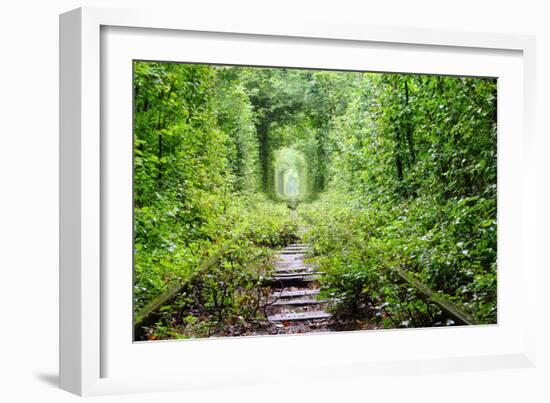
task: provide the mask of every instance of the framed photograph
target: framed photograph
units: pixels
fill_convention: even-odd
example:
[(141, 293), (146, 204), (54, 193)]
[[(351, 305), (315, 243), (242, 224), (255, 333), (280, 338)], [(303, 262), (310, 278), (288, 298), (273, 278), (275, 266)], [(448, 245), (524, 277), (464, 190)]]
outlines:
[(301, 25), (201, 18), (158, 11), (83, 8), (60, 16), (60, 246), (60, 383), (65, 390), (86, 395), (256, 384), (304, 379), (345, 378), (383, 372), (392, 375), (425, 372), (528, 367), (534, 363), (534, 300), (535, 168), (531, 108), (534, 91), (534, 39), (524, 36), (307, 23)]

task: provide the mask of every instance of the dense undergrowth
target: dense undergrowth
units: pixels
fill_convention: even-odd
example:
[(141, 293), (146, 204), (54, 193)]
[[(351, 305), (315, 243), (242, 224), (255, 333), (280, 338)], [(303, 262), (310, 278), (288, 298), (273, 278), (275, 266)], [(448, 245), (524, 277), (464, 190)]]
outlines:
[[(248, 195), (233, 199), (225, 214), (214, 217), (201, 230), (201, 237), (188, 242), (186, 228), (181, 228), (182, 234), (173, 231), (178, 227), (177, 222), (170, 215), (161, 221), (148, 220), (148, 234), (153, 230), (164, 237), (158, 240), (158, 247), (139, 254), (149, 245), (145, 242), (136, 242), (134, 300), (137, 313), (149, 301), (166, 290), (170, 284), (179, 283), (184, 290), (175, 300), (161, 308), (162, 313), (154, 326), (147, 330), (147, 336), (151, 339), (174, 337), (204, 337), (217, 334), (224, 335), (231, 329), (238, 334), (239, 328), (262, 316), (262, 304), (266, 302), (261, 283), (270, 272), (273, 248), (281, 247), (296, 240), (297, 228), (296, 223), (290, 219), (286, 205), (275, 203), (259, 195)], [(212, 266), (201, 269), (201, 265), (209, 256), (216, 253), (226, 245), (230, 245)], [(138, 212), (137, 217), (148, 219)]]
[[(333, 311), (340, 315), (366, 316), (386, 327), (415, 327), (453, 324), (454, 320), (428, 301), (414, 288), (385, 271), (381, 262), (403, 269), (471, 313), (481, 323), (496, 323), (496, 266), (493, 261), (487, 262), (487, 249), (496, 247), (495, 224), (491, 217), (491, 207), (478, 200), (450, 200), (442, 205), (428, 197), (402, 203), (357, 197), (334, 192), (325, 195), (317, 202), (301, 205), (298, 211), (310, 225), (304, 239), (312, 244), (317, 257), (313, 260), (325, 274), (321, 280), (322, 296), (333, 301)], [(488, 217), (479, 226), (477, 220), (480, 210)]]
[(330, 190), (316, 203), (301, 206), (300, 212), (309, 219), (311, 228), (307, 238), (314, 244), (322, 269), (327, 273), (321, 282), (326, 295), (335, 299), (335, 312), (361, 312), (383, 322), (386, 327), (408, 327), (455, 323), (418, 294), (417, 290), (383, 270), (384, 264), (401, 269), (472, 314), (478, 323), (496, 323), (496, 254), (497, 250), (496, 193), (496, 84), (494, 80), (396, 75), (384, 75), (363, 81), (344, 112), (330, 122), (328, 140)]

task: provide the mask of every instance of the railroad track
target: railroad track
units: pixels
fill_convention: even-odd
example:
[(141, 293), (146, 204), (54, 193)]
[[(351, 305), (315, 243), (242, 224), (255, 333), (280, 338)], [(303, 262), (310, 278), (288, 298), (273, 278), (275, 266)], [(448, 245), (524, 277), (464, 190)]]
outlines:
[(272, 277), (268, 280), (271, 290), (269, 297), (270, 302), (266, 311), (268, 320), (280, 328), (284, 328), (283, 333), (304, 333), (306, 326), (309, 331), (313, 328), (321, 330), (326, 326), (332, 314), (326, 312), (327, 301), (318, 299), (319, 287), (317, 280), (320, 274), (315, 268), (305, 262), (305, 258), (310, 249), (308, 244), (301, 243), (289, 245), (277, 253)]

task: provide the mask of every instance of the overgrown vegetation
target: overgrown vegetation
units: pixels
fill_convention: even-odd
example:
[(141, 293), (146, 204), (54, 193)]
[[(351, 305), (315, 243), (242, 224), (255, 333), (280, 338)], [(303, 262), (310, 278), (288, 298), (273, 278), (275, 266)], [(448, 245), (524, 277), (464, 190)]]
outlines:
[[(262, 312), (265, 297), (262, 282), (269, 273), (273, 249), (292, 243), (301, 236), (315, 248), (313, 260), (325, 274), (321, 279), (322, 294), (330, 299), (336, 317), (363, 317), (386, 327), (449, 325), (454, 322), (435, 305), (421, 296), (417, 290), (383, 269), (384, 264), (399, 268), (471, 313), (481, 323), (496, 323), (496, 80), (489, 79), (392, 74), (355, 73), (144, 62), (135, 62), (134, 200), (135, 260), (134, 306), (136, 314), (173, 284), (180, 284), (182, 292), (158, 311), (154, 322), (141, 326), (142, 336), (152, 339), (248, 334), (265, 319)], [(205, 268), (200, 265), (230, 241), (230, 245), (213, 264)], [(292, 218), (286, 205), (298, 201), (298, 221)]]

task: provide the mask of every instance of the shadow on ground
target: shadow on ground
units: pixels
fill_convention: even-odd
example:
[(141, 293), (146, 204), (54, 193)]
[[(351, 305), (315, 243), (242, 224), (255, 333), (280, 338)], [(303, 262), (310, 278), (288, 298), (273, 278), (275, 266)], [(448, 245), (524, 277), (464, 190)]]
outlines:
[(39, 374), (35, 374), (35, 377), (40, 380), (44, 383), (50, 386), (57, 387), (59, 387), (59, 376), (58, 374), (46, 373), (37, 373)]

